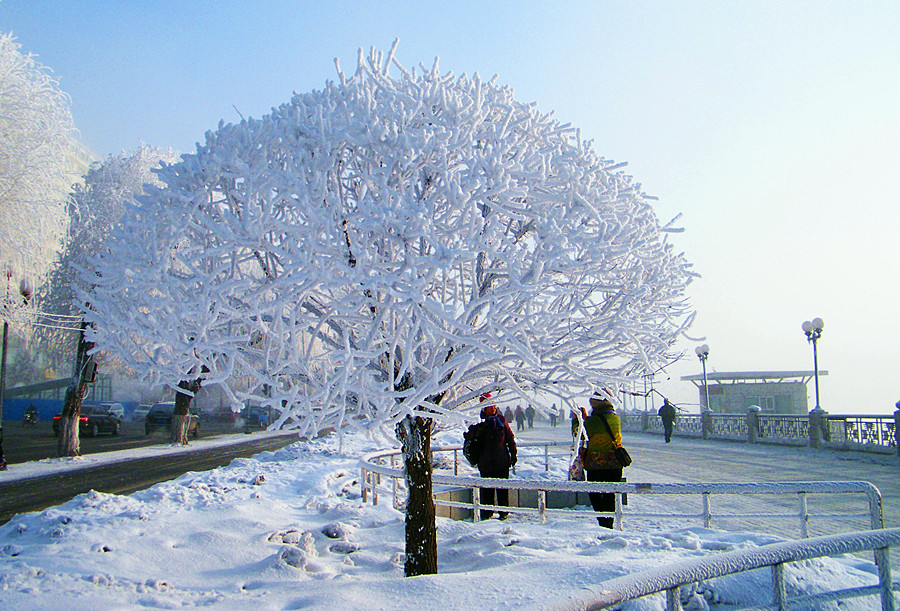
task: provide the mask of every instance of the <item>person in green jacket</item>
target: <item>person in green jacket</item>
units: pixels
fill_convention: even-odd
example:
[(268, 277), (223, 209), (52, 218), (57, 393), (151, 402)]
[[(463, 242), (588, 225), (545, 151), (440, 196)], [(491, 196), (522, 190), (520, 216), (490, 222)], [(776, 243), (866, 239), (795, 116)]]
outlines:
[[(583, 460), (588, 482), (621, 482), (623, 471), (622, 466), (615, 457), (614, 448), (622, 446), (621, 427), (620, 420), (610, 400), (596, 392), (590, 399), (591, 415), (583, 422), (588, 441)], [(588, 493), (594, 512), (615, 512), (615, 493)], [(614, 517), (598, 517), (598, 522), (602, 527), (613, 529)], [(609, 432), (604, 424), (604, 419), (609, 426)]]

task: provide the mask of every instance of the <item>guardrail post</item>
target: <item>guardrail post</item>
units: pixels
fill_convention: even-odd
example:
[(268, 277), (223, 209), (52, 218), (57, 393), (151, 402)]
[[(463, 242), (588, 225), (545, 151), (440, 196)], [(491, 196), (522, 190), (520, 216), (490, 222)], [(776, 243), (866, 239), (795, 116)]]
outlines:
[(680, 595), (680, 587), (677, 587), (666, 590), (666, 607), (667, 611), (682, 611), (683, 608), (681, 604)]
[(712, 411), (706, 409), (701, 412), (701, 422), (702, 438), (706, 440), (712, 436), (714, 429), (713, 418)]
[(773, 608), (780, 610), (786, 609), (787, 598), (784, 577), (784, 564), (775, 564), (772, 567), (773, 580), (772, 578), (773, 596)]
[(649, 429), (649, 417), (650, 417), (648, 412), (643, 412), (641, 415), (641, 432), (646, 433)]
[(538, 510), (540, 518), (540, 523), (544, 524), (546, 520), (546, 490), (538, 490)]
[(366, 469), (363, 467), (361, 470), (360, 476), (361, 498), (363, 503), (367, 502), (366, 474)]
[(756, 443), (759, 438), (759, 415), (761, 408), (755, 405), (748, 406), (747, 418), (748, 434), (748, 442), (752, 444)]
[(898, 456), (900, 456), (900, 402), (898, 402), (897, 409), (894, 413), (894, 443), (897, 450)]
[(545, 472), (549, 472), (549, 445), (544, 445), (544, 454), (545, 468)]
[(806, 493), (800, 492), (799, 495), (799, 510), (800, 524), (801, 538), (808, 538), (808, 527), (809, 521), (807, 497)]
[(711, 512), (710, 493), (704, 492), (701, 496), (702, 500), (702, 504), (704, 524), (705, 529), (711, 528)]
[(881, 594), (882, 608), (883, 611), (894, 611), (895, 609), (892, 578), (889, 555), (889, 548), (880, 548), (874, 550), (874, 558), (878, 573)]
[(458, 450), (453, 450), (454, 458), (454, 476), (458, 475)]
[(477, 523), (480, 522), (480, 488), (476, 487), (471, 488), (473, 492), (472, 496), (473, 500), (473, 522)]
[(809, 411), (809, 443), (811, 448), (819, 448), (822, 441), (822, 429), (823, 419), (825, 412), (819, 407)]

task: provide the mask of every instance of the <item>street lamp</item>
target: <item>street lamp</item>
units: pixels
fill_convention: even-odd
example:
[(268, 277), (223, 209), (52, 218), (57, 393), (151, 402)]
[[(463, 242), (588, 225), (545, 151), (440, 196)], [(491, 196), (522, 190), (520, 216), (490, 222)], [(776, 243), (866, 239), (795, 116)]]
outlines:
[[(8, 331), (9, 327), (8, 318), (12, 305), (9, 294), (10, 290), (9, 285), (13, 275), (13, 271), (11, 267), (7, 267), (4, 271), (7, 281), (6, 294), (2, 309), (3, 319), (2, 346), (2, 354), (0, 354), (0, 471), (7, 470), (7, 465), (3, 451), (3, 416), (6, 370), (8, 338)], [(27, 305), (33, 294), (33, 289), (31, 283), (26, 278), (20, 282), (19, 291), (25, 305)]]
[(696, 347), (695, 351), (702, 365), (703, 370), (703, 374), (705, 397), (705, 411), (711, 411), (707, 376), (706, 363), (709, 353), (709, 348), (708, 344), (703, 344)]
[(802, 329), (813, 348), (816, 403), (815, 410), (821, 411), (819, 396), (819, 384), (817, 358), (817, 342), (822, 334), (824, 326), (824, 322), (822, 318), (817, 317), (810, 321), (804, 321), (802, 324)]

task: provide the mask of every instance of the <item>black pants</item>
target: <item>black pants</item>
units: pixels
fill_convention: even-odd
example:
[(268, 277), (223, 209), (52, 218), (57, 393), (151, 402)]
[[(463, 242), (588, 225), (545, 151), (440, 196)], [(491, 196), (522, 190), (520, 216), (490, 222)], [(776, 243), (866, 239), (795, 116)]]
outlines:
[[(485, 505), (509, 506), (509, 489), (480, 488), (480, 502)], [(479, 470), (481, 477), (486, 478), (509, 479), (509, 467), (505, 468)], [(494, 510), (481, 510), (481, 520), (488, 520), (492, 515)], [(508, 514), (507, 512), (499, 512), (500, 519), (505, 519)]]
[(665, 441), (666, 443), (670, 442), (673, 433), (674, 423), (672, 422), (663, 421), (664, 430), (665, 436)]
[[(615, 512), (615, 493), (589, 493), (591, 504), (594, 511), (601, 512)], [(617, 469), (587, 470), (587, 481), (592, 482), (620, 482), (622, 478), (622, 467)], [(601, 527), (612, 529), (614, 524), (614, 518), (610, 517), (597, 517), (598, 522)]]

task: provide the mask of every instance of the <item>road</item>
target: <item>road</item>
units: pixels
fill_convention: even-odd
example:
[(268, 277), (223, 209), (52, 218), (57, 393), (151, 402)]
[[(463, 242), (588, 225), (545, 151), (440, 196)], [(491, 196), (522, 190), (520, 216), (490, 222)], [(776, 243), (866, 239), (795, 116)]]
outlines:
[[(79, 494), (94, 490), (110, 493), (126, 494), (147, 488), (158, 482), (177, 477), (189, 471), (200, 471), (226, 465), (235, 458), (252, 456), (259, 453), (284, 447), (297, 440), (296, 433), (285, 431), (284, 435), (261, 437), (248, 436), (245, 442), (198, 451), (131, 460), (52, 475), (0, 484), (0, 524), (5, 523), (17, 513), (36, 511), (65, 502)], [(150, 438), (152, 443), (164, 443), (164, 435)], [(124, 435), (122, 442), (128, 444), (136, 444), (136, 440)], [(107, 438), (101, 438), (88, 441), (101, 442)]]
[[(3, 449), (7, 462), (12, 464), (27, 462), (57, 457), (57, 438), (53, 435), (51, 421), (39, 421), (34, 427), (23, 427), (21, 421), (5, 421), (3, 432)], [(80, 446), (82, 455), (119, 450), (133, 449), (168, 442), (168, 433), (160, 431), (148, 436), (144, 434), (143, 423), (126, 421), (122, 426), (121, 434), (117, 436), (103, 435), (96, 438), (81, 435)], [(238, 432), (231, 423), (217, 422), (202, 420), (201, 425), (201, 437), (211, 437)]]

